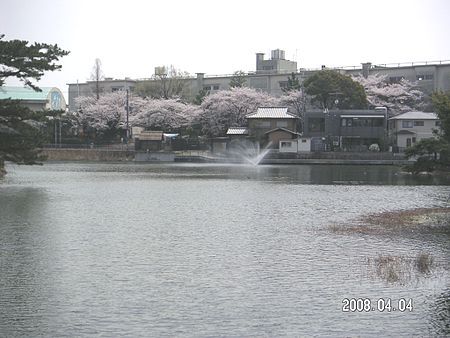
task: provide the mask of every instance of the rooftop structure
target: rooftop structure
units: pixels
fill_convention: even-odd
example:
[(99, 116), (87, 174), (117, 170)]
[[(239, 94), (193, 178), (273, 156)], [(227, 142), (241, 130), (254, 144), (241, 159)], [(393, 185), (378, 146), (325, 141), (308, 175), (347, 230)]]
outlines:
[(282, 73), (297, 72), (297, 63), (294, 61), (290, 61), (285, 59), (285, 50), (276, 49), (271, 51), (271, 59), (267, 60), (264, 59), (264, 53), (256, 53), (256, 73)]

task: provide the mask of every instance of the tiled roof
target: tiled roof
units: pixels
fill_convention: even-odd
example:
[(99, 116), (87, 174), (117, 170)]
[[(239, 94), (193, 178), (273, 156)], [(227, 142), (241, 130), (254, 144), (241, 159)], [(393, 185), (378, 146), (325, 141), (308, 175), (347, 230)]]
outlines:
[(226, 134), (229, 135), (248, 135), (248, 129), (244, 127), (230, 127), (227, 132)]
[(9, 98), (18, 100), (37, 101), (47, 101), (49, 92), (54, 88), (52, 87), (41, 87), (41, 92), (34, 91), (33, 89), (21, 87), (2, 86), (0, 89), (0, 99), (7, 99)]
[(257, 112), (247, 115), (246, 119), (247, 118), (277, 118), (292, 119), (296, 119), (297, 117), (287, 112), (288, 108), (286, 107), (261, 107), (257, 109)]
[(415, 112), (409, 112), (398, 115), (391, 118), (389, 119), (394, 120), (437, 120), (439, 119), (436, 113), (417, 112), (419, 111)]

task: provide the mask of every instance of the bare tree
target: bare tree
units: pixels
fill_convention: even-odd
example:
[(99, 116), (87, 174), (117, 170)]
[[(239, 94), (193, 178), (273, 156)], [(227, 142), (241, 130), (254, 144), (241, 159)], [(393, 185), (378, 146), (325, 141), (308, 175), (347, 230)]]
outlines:
[(97, 100), (100, 98), (100, 81), (104, 80), (104, 75), (102, 69), (101, 61), (98, 57), (97, 59), (96, 57), (94, 65), (92, 70), (90, 79), (94, 81), (95, 81), (95, 92)]
[(177, 98), (186, 96), (185, 92), (187, 89), (186, 84), (189, 77), (189, 73), (177, 69), (172, 65), (168, 67), (155, 67), (155, 73), (150, 80), (144, 81), (137, 85), (136, 92), (140, 95), (144, 97), (160, 98), (165, 99)]

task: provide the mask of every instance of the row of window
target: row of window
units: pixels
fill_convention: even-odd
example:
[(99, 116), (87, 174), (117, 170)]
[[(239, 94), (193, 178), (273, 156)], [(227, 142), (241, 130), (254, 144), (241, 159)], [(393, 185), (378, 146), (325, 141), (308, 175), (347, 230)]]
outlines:
[(206, 85), (208, 86), (203, 86), (203, 89), (207, 91), (215, 90), (219, 90), (220, 88), (220, 86), (218, 85)]
[[(412, 128), (418, 126), (424, 126), (424, 121), (412, 121), (408, 120), (406, 121), (402, 121), (402, 128)], [(435, 126), (437, 127), (441, 126), (441, 121), (435, 121)]]
[[(269, 121), (257, 121), (255, 124), (256, 127), (259, 128), (270, 128), (271, 126), (271, 122)], [(276, 121), (276, 127), (281, 128), (287, 128), (288, 126), (288, 121)]]
[(433, 74), (426, 74), (422, 75), (417, 75), (416, 78), (417, 81), (429, 80), (433, 80), (434, 77)]
[(424, 121), (402, 121), (402, 128), (413, 128), (415, 126), (424, 126)]
[(341, 121), (341, 126), (344, 127), (383, 127), (383, 125), (384, 119), (380, 118), (342, 118)]
[[(365, 118), (341, 118), (341, 127), (383, 127), (383, 119), (377, 118)], [(308, 132), (323, 132), (325, 129), (325, 118), (308, 118)], [(410, 128), (424, 126), (424, 121), (418, 120), (407, 120), (402, 122), (402, 128)], [(441, 125), (441, 121), (435, 121), (435, 126), (438, 127)]]
[[(126, 89), (122, 86), (118, 87), (113, 87), (112, 86), (111, 91), (114, 92), (125, 90)], [(134, 91), (134, 87), (132, 86), (131, 85), (128, 89), (132, 92)]]
[[(432, 74), (420, 74), (415, 76), (417, 81), (432, 80), (434, 79), (434, 75)], [(389, 77), (389, 82), (392, 83), (400, 83), (406, 77), (402, 76), (391, 76), (393, 77)]]

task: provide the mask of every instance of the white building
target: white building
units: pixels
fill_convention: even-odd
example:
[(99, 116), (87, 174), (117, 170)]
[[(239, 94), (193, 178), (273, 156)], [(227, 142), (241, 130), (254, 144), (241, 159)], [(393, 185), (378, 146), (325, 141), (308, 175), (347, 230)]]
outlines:
[(389, 129), (393, 143), (398, 149), (398, 151), (402, 151), (406, 148), (423, 139), (435, 137), (433, 131), (440, 128), (440, 122), (438, 117), (435, 113), (415, 112), (408, 112), (396, 116), (389, 119)]
[(280, 140), (279, 143), (279, 152), (299, 153), (300, 152), (311, 152), (311, 139), (309, 138), (304, 137), (300, 137), (296, 139), (292, 139)]

